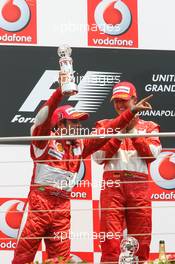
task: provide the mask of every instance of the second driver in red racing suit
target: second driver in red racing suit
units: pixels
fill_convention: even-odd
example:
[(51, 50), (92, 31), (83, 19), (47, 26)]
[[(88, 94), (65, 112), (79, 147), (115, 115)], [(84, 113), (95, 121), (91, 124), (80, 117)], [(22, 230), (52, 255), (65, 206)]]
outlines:
[[(153, 133), (152, 137), (123, 138), (113, 138), (104, 145), (102, 149), (93, 154), (93, 157), (98, 164), (104, 164), (103, 182), (112, 181), (118, 181), (120, 186), (114, 187), (110, 187), (106, 186), (101, 190), (100, 205), (101, 210), (100, 231), (106, 233), (111, 232), (114, 234), (119, 233), (122, 239), (122, 236), (125, 225), (127, 229), (128, 235), (133, 236), (139, 241), (139, 249), (137, 253), (140, 262), (148, 259), (151, 239), (151, 203), (149, 195), (148, 176), (148, 164), (155, 159), (161, 150), (160, 139), (153, 134), (159, 132), (159, 127), (156, 123), (142, 120), (137, 116), (136, 116), (121, 133), (134, 133), (138, 134), (149, 133)], [(136, 90), (133, 84), (128, 82), (121, 82), (114, 86), (112, 99), (114, 102), (114, 108), (119, 115), (135, 104), (136, 104), (137, 98)], [(101, 244), (102, 255), (101, 260), (103, 262), (112, 262), (116, 263), (118, 260), (120, 252), (120, 244), (121, 240), (115, 238), (111, 239), (106, 238)], [(98, 122), (98, 125), (102, 127), (107, 125), (107, 123), (111, 121), (106, 119)]]
[[(47, 253), (49, 258), (62, 257), (63, 261), (69, 259), (70, 255), (70, 240), (67, 235), (70, 229), (70, 196), (71, 190), (75, 184), (76, 177), (79, 170), (81, 160), (99, 149), (106, 143), (108, 139), (102, 138), (95, 139), (71, 140), (33, 140), (31, 144), (31, 156), (34, 162), (30, 193), (29, 192), (28, 200), (19, 232), (18, 241), (12, 264), (20, 264), (29, 263), (33, 261), (42, 238), (44, 238)], [(80, 128), (80, 120), (84, 120), (88, 118), (88, 114), (77, 112), (76, 109), (69, 105), (65, 105), (57, 108), (62, 98), (61, 88), (57, 88), (52, 95), (39, 111), (35, 119), (35, 123), (31, 129), (31, 135), (34, 136), (60, 135), (60, 129), (67, 131), (71, 128)], [(105, 128), (112, 128), (115, 133), (115, 128), (124, 128), (132, 119), (136, 113), (145, 107), (142, 101), (131, 110), (129, 109), (103, 126)], [(64, 240), (60, 235), (64, 233)]]

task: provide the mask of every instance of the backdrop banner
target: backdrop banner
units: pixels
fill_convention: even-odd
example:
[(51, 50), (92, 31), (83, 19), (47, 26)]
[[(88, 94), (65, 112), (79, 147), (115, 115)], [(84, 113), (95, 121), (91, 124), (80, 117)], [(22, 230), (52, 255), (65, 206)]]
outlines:
[[(78, 96), (73, 96), (68, 99), (66, 98), (62, 103), (63, 105), (67, 101), (77, 107), (78, 110), (91, 112), (90, 119), (85, 123), (85, 126), (92, 127), (97, 120), (105, 118), (112, 118), (114, 114), (113, 106), (110, 102), (111, 92), (113, 85), (121, 80), (127, 80), (134, 83), (138, 92), (139, 98), (153, 94), (154, 96), (151, 102), (153, 110), (142, 113), (141, 116), (146, 120), (151, 120), (160, 124), (162, 132), (174, 131), (174, 124), (175, 110), (174, 105), (175, 83), (174, 63), (175, 59), (175, 52), (171, 51), (129, 50), (103, 49), (98, 49), (74, 48), (73, 53), (75, 75), (75, 79), (79, 86), (79, 92)], [(56, 86), (52, 84), (58, 79), (58, 74), (59, 66), (56, 48), (36, 47), (3, 47), (0, 47), (1, 61), (0, 59), (1, 74), (1, 87), (2, 95), (0, 99), (1, 125), (0, 132), (0, 136), (23, 136), (28, 135), (36, 112), (43, 102), (51, 95), (52, 91)], [(172, 139), (162, 139), (165, 148), (172, 147), (173, 142)]]
[[(151, 98), (152, 110), (141, 113), (141, 118), (159, 123), (162, 132), (173, 132), (175, 116), (174, 100), (175, 88), (175, 75), (174, 71), (175, 51), (131, 50), (73, 48), (72, 56), (74, 61), (73, 67), (75, 71), (75, 80), (79, 88), (79, 93), (69, 98), (65, 97), (60, 104), (71, 104), (76, 107), (78, 111), (85, 111), (90, 113), (89, 121), (83, 122), (85, 127), (91, 129), (97, 120), (115, 117), (113, 105), (110, 101), (112, 88), (116, 82), (129, 80), (136, 86), (139, 99), (151, 94), (155, 95)], [(57, 48), (45, 47), (22, 47), (2, 46), (0, 50), (1, 86), (0, 109), (1, 116), (0, 137), (29, 136), (31, 127), (38, 109), (44, 101), (48, 99), (57, 85), (59, 66), (57, 52)], [(0, 259), (5, 264), (11, 263), (16, 245), (16, 239), (21, 220), (22, 212), (28, 194), (33, 167), (29, 149), (29, 142), (18, 142), (5, 144), (1, 142), (0, 163), (1, 178), (0, 191)], [(84, 179), (81, 185), (74, 188), (71, 197), (71, 251), (76, 261), (85, 260), (89, 262), (99, 263), (100, 257), (100, 244), (104, 238), (99, 232), (99, 200), (103, 168), (89, 158), (82, 165), (79, 177)], [(174, 138), (162, 138), (163, 150), (156, 161), (150, 165), (150, 195), (153, 210), (152, 221), (153, 226), (152, 233), (151, 253), (155, 258), (158, 251), (159, 240), (165, 240), (167, 253), (175, 252), (175, 228), (174, 224), (175, 220), (174, 208), (175, 204), (175, 155)], [(46, 258), (45, 247), (42, 243), (35, 258), (40, 261)]]

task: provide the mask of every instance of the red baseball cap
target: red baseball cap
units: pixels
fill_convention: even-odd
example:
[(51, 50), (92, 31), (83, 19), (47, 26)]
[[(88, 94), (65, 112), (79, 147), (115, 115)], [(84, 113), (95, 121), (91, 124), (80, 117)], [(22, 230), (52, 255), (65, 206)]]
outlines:
[(70, 105), (63, 105), (65, 106), (58, 107), (54, 112), (51, 119), (51, 126), (54, 127), (57, 123), (59, 121), (63, 119), (70, 119), (85, 120), (89, 118), (89, 114), (84, 112), (78, 112), (75, 108)]
[(128, 100), (132, 97), (133, 97), (133, 96), (137, 98), (137, 94), (135, 86), (132, 83), (128, 82), (119, 82), (121, 83), (117, 83), (113, 88), (113, 92), (111, 100), (115, 99), (119, 99)]

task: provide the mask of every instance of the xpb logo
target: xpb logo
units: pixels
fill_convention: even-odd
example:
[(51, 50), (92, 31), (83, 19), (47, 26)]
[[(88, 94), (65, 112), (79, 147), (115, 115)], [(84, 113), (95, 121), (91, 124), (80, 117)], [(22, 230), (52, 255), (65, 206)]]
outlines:
[(138, 47), (137, 10), (137, 0), (97, 0), (91, 1), (93, 0), (88, 0), (88, 21), (89, 25), (88, 44), (91, 46), (103, 46), (134, 47)]
[(36, 0), (0, 0), (0, 42), (5, 43), (36, 43)]

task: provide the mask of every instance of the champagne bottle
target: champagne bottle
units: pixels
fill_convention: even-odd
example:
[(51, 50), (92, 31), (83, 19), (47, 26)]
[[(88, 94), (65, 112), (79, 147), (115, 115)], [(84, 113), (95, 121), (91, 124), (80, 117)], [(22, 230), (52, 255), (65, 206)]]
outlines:
[(159, 242), (159, 259), (158, 263), (161, 264), (167, 263), (165, 264), (169, 263), (168, 262), (166, 255), (165, 248), (165, 241), (161, 240)]

